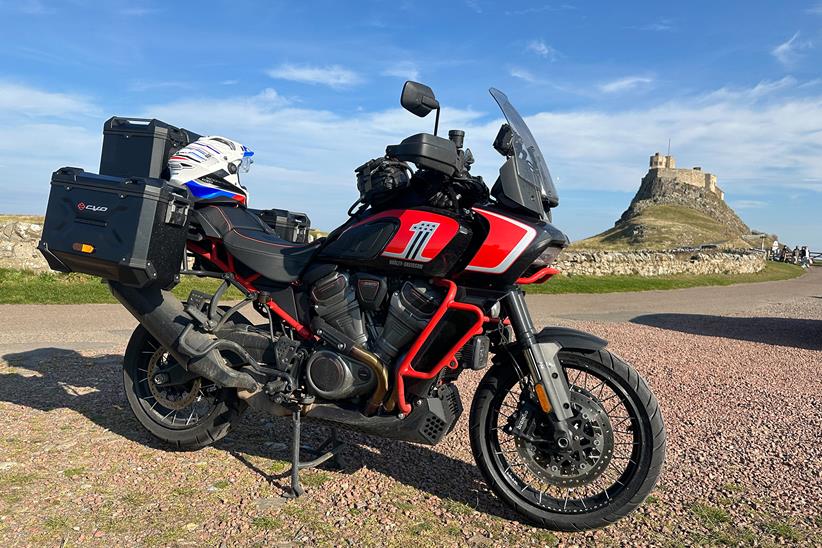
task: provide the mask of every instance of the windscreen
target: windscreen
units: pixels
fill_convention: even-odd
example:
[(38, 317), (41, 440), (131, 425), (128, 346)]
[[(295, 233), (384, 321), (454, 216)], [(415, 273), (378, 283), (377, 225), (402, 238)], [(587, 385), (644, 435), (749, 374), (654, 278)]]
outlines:
[(549, 207), (555, 207), (558, 203), (558, 195), (548, 168), (543, 156), (537, 144), (526, 123), (510, 102), (505, 94), (494, 88), (490, 88), (490, 92), (498, 104), (514, 134), (514, 160), (517, 176), (541, 190), (542, 197)]

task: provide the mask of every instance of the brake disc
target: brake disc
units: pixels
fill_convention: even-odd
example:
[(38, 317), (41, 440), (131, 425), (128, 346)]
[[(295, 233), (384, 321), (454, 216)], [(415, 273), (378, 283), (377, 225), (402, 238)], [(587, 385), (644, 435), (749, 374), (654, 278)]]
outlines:
[(201, 378), (197, 377), (185, 385), (172, 386), (166, 387), (158, 386), (155, 381), (155, 374), (159, 372), (158, 369), (163, 367), (167, 353), (164, 349), (160, 348), (151, 357), (147, 369), (147, 381), (151, 393), (159, 404), (168, 409), (178, 411), (187, 408), (196, 401), (201, 389)]
[[(612, 425), (606, 412), (598, 400), (588, 393), (574, 386), (570, 391), (569, 398), (574, 416), (570, 421), (572, 436), (567, 447), (561, 449), (552, 441), (533, 443), (521, 437), (516, 437), (515, 441), (518, 453), (530, 471), (543, 481), (552, 485), (571, 487), (584, 485), (594, 480), (607, 468), (613, 456), (614, 442)], [(552, 436), (547, 431), (546, 440), (552, 440)], [(549, 426), (544, 426), (539, 430), (548, 430)]]

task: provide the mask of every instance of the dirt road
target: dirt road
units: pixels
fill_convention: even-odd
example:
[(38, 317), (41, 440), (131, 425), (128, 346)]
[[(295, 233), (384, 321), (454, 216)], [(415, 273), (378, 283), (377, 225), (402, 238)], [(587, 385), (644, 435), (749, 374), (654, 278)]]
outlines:
[[(469, 453), (466, 415), (446, 442), (432, 448), (345, 433), (344, 467), (304, 472), (307, 495), (294, 502), (281, 498), (288, 423), (248, 412), (239, 428), (215, 446), (195, 453), (169, 452), (154, 443), (132, 417), (122, 392), (121, 353), (134, 321), (117, 306), (0, 306), (0, 543), (4, 545), (376, 545), (539, 545), (566, 544), (630, 545), (786, 543), (812, 545), (821, 543), (822, 455), (818, 432), (822, 431), (822, 272), (789, 282), (624, 295), (533, 297), (530, 302), (539, 323), (560, 323), (591, 331), (611, 341), (610, 348), (632, 363), (647, 377), (661, 404), (668, 431), (668, 458), (660, 484), (651, 498), (631, 517), (603, 531), (554, 535), (525, 525), (487, 491)], [(467, 373), (458, 383), (467, 405), (482, 373)], [(317, 443), (324, 431), (309, 425), (305, 441)]]

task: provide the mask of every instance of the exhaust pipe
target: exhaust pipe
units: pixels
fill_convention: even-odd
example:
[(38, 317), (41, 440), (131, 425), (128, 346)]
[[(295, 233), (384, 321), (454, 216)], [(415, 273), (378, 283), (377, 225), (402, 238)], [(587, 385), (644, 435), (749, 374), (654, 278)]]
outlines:
[[(193, 320), (185, 311), (181, 302), (170, 292), (154, 287), (139, 289), (125, 286), (112, 280), (107, 282), (113, 295), (139, 322), (175, 359), (185, 369), (224, 387), (255, 391), (259, 389), (258, 383), (249, 375), (229, 367), (216, 348), (196, 357), (192, 357), (192, 353), (187, 353), (183, 349), (194, 349), (193, 354), (201, 354), (196, 350), (203, 350), (214, 344), (214, 339), (205, 334), (193, 329)], [(185, 338), (181, 337), (185, 330)]]

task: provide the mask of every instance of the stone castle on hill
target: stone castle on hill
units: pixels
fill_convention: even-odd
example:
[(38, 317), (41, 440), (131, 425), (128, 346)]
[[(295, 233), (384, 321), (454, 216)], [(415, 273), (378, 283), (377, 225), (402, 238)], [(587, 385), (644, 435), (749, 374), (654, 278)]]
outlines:
[(650, 159), (650, 166), (649, 173), (645, 176), (660, 179), (665, 179), (674, 180), (680, 183), (703, 189), (713, 194), (724, 201), (724, 192), (717, 185), (717, 176), (703, 171), (701, 167), (695, 167), (690, 169), (676, 168), (674, 156), (669, 155), (663, 156), (657, 151)]
[(738, 234), (747, 234), (751, 231), (725, 202), (724, 192), (717, 184), (717, 176), (704, 171), (699, 167), (689, 169), (677, 168), (674, 156), (656, 153), (650, 157), (649, 170), (643, 178), (639, 189), (629, 207), (614, 226), (624, 225), (650, 207), (661, 205), (680, 206), (696, 210), (725, 226), (731, 231)]

